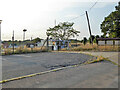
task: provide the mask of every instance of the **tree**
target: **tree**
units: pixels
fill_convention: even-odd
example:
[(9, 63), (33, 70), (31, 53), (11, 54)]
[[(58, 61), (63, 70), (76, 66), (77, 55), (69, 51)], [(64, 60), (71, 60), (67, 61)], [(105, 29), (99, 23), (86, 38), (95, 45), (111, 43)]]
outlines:
[(101, 30), (103, 33), (103, 37), (107, 37), (105, 36), (108, 35), (108, 37), (115, 38), (117, 37), (120, 38), (120, 3), (119, 1), (118, 6), (115, 7), (116, 9), (114, 12), (110, 13), (111, 14), (106, 17), (105, 16), (105, 20), (102, 22), (101, 26)]
[(80, 32), (74, 29), (73, 26), (74, 23), (64, 22), (62, 23), (61, 23), (56, 26), (52, 28), (49, 28), (46, 33), (48, 35), (46, 36), (50, 36), (52, 39), (59, 40), (57, 39), (63, 40), (67, 40), (71, 37), (79, 36), (78, 33), (80, 33)]
[(99, 38), (99, 35), (96, 35), (93, 42), (97, 44), (98, 44), (98, 42), (97, 38)]
[[(91, 45), (92, 42), (93, 41), (94, 41), (95, 37), (96, 36), (92, 35), (88, 38), (90, 39), (88, 40)], [(91, 37), (92, 39), (92, 40), (91, 42)]]
[(41, 39), (38, 37), (34, 39), (33, 40), (34, 43), (41, 42)]
[(87, 38), (85, 36), (83, 39), (83, 44), (85, 45), (87, 42)]

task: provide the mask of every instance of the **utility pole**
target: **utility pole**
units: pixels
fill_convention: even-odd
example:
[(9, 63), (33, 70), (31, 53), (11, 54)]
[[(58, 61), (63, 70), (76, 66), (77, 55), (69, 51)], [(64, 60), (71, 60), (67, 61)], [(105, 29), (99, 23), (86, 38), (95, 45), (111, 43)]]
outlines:
[(13, 34), (12, 38), (13, 44), (13, 55), (14, 53), (14, 31), (13, 29)]
[(91, 30), (90, 25), (89, 19), (87, 11), (86, 10), (86, 14), (88, 25), (90, 35), (91, 43), (93, 43), (92, 38)]

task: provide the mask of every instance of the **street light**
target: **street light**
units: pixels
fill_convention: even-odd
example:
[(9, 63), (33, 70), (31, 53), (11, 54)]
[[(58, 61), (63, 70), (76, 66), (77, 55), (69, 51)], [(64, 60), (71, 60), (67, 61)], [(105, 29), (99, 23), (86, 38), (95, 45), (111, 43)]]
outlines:
[[(0, 35), (1, 33), (1, 26), (2, 20), (0, 20)], [(1, 44), (1, 34), (0, 36), (0, 46)]]
[(27, 30), (28, 29), (24, 29), (23, 32), (23, 42), (25, 39), (25, 33)]
[[(1, 53), (1, 34), (0, 36), (0, 55)], [(1, 26), (2, 20), (0, 20), (0, 35), (1, 33)]]
[(13, 55), (14, 53), (14, 31), (13, 29), (13, 34), (12, 38), (13, 44)]
[[(2, 70), (2, 57), (0, 56), (0, 71), (3, 71)], [(0, 36), (0, 54), (1, 56), (1, 34)], [(0, 20), (0, 35), (1, 33), (1, 26), (2, 20)], [(2, 89), (2, 85), (0, 85), (0, 89)], [(2, 73), (0, 72), (0, 76), (2, 76)], [(0, 80), (2, 80), (2, 77), (0, 77)]]

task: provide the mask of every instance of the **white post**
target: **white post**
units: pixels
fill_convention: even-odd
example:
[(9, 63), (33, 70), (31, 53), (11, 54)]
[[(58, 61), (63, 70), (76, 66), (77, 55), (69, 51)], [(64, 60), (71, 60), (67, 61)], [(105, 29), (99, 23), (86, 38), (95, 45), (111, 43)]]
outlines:
[[(1, 49), (1, 41), (2, 43), (1, 38), (1, 34), (0, 37), (0, 81), (2, 81), (2, 62)], [(0, 20), (0, 35), (1, 33), (1, 26), (2, 20)], [(0, 89), (2, 89), (2, 84), (0, 84)]]
[[(0, 36), (0, 55), (1, 53), (1, 34)], [(2, 20), (0, 20), (0, 35), (1, 33), (1, 26)]]

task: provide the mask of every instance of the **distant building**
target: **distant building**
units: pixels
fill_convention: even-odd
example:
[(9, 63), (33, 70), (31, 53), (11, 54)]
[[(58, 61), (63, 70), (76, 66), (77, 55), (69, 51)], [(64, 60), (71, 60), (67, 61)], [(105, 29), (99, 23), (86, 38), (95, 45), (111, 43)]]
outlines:
[(58, 50), (64, 48), (69, 48), (69, 45), (70, 41), (68, 40), (56, 40), (50, 39), (49, 42), (49, 46), (51, 49), (52, 50)]
[(9, 44), (8, 43), (4, 43), (2, 42), (1, 44), (2, 48), (9, 48)]
[(98, 45), (115, 45), (120, 46), (120, 38), (97, 38), (98, 42)]
[[(13, 44), (11, 44), (7, 47), (9, 48), (13, 48)], [(18, 48), (19, 46), (16, 44), (14, 44), (14, 48)]]
[[(67, 40), (57, 40), (49, 39), (49, 49), (54, 50), (58, 50), (64, 48), (69, 48), (69, 42), (71, 41)], [(41, 40), (41, 42), (33, 43), (27, 43), (26, 46), (30, 48), (30, 45), (33, 45), (35, 47), (40, 47), (45, 46), (46, 48), (47, 44), (47, 41), (45, 40)]]
[(27, 43), (26, 45), (29, 49), (31, 45), (36, 46), (35, 43)]

